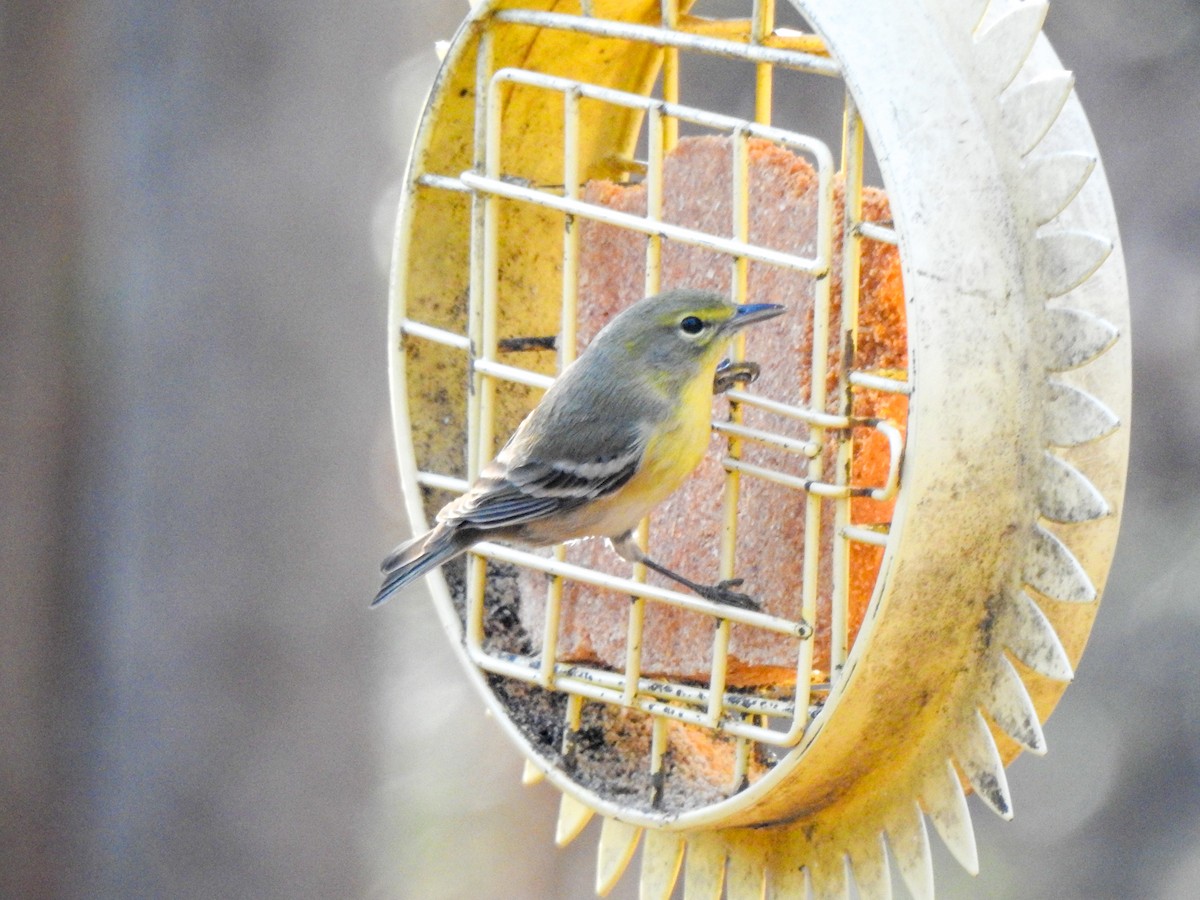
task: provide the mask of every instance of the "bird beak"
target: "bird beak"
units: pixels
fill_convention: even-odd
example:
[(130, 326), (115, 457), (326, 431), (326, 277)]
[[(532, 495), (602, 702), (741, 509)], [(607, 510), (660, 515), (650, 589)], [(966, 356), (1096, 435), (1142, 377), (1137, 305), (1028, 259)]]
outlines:
[(773, 318), (785, 312), (786, 307), (776, 304), (749, 304), (737, 306), (734, 314), (725, 324), (725, 330), (735, 332), (751, 324)]

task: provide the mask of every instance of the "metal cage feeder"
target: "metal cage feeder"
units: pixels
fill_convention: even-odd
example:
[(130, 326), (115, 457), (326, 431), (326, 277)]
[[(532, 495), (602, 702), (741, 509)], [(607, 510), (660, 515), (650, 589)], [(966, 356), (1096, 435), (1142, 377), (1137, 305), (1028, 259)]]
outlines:
[[(427, 577), (439, 615), (491, 710), (527, 757), (526, 779), (548, 779), (563, 793), (557, 839), (565, 844), (601, 815), (597, 891), (607, 892), (641, 846), (641, 896), (669, 897), (683, 869), (686, 897), (846, 896), (852, 878), (860, 897), (890, 897), (889, 853), (914, 897), (933, 895), (926, 818), (968, 871), (979, 868), (965, 792), (1011, 817), (1004, 767), (1021, 751), (1045, 752), (1041, 725), (1060, 697), (1085, 646), (1116, 541), (1128, 449), (1129, 377), (1127, 287), (1111, 199), (1073, 82), (1040, 32), (1047, 4), (1001, 0), (801, 0), (740, 3), (740, 18), (709, 16), (685, 0), (484, 0), (448, 44), (413, 146), (395, 244), (389, 335), (394, 420), (407, 512), (414, 531), (469, 481), (604, 318), (636, 297), (672, 286), (712, 287), (740, 300), (785, 302), (795, 310), (787, 331), (737, 342), (730, 354), (762, 363), (763, 378), (718, 402), (711, 453), (696, 476), (642, 532), (651, 549), (746, 581), (765, 600), (762, 611), (734, 609), (664, 587), (587, 545), (543, 552), (483, 543), (461, 565)], [(699, 103), (695, 84), (715, 65), (744, 79), (749, 100)], [(798, 96), (824, 98), (819, 112), (789, 102)]]

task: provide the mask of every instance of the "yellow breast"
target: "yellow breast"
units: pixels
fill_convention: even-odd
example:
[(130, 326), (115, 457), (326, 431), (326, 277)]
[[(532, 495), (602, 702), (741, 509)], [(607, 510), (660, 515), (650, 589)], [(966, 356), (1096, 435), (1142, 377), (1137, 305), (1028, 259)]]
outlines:
[(711, 425), (711, 384), (701, 379), (693, 382), (681, 399), (675, 418), (663, 427), (648, 443), (643, 467), (630, 483), (641, 482), (640, 489), (655, 496), (653, 506), (663, 500), (682, 483), (701, 461), (707, 448)]

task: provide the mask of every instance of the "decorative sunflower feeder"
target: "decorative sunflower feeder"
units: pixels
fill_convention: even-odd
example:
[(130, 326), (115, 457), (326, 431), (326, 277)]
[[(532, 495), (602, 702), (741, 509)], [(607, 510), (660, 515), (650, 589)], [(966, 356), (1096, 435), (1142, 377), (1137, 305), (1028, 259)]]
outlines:
[(1001, 0), (807, 0), (710, 3), (662, 0), (489, 0), (478, 4), (448, 46), (414, 143), (396, 239), (389, 329), (394, 420), (408, 516), (416, 532), (471, 482), (556, 375), (615, 313), (646, 295), (681, 286), (721, 292), (737, 302), (783, 303), (789, 313), (740, 335), (729, 356), (761, 364), (761, 377), (716, 396), (710, 453), (684, 487), (657, 509), (638, 535), (657, 561), (709, 583), (739, 575), (760, 609), (710, 602), (621, 560), (598, 539), (542, 551), (485, 542), (427, 578), (439, 615), (491, 710), (526, 757), (526, 781), (547, 779), (563, 794), (556, 838), (564, 845), (600, 816), (597, 891), (608, 892), (640, 848), (641, 897), (668, 898), (683, 871), (685, 897), (848, 897), (890, 897), (890, 858), (915, 898), (934, 893), (927, 821), (968, 871), (978, 864), (965, 793), (972, 790), (1003, 818), (1012, 814), (1004, 766), (1021, 752), (1045, 752), (1042, 727), (1081, 657), (1115, 546), (1126, 467), (1130, 392), (1127, 287), (1109, 190), (1073, 82), (1040, 32), (1047, 4)]

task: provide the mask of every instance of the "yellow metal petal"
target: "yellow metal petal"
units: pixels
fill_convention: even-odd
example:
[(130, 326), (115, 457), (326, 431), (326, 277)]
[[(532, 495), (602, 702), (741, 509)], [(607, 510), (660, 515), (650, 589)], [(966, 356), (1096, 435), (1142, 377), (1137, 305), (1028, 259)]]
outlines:
[(545, 779), (545, 772), (530, 760), (526, 759), (523, 767), (522, 776), (522, 784), (526, 786), (531, 786), (539, 783)]
[(688, 835), (685, 865), (684, 900), (718, 900), (723, 889), (726, 868), (727, 848), (719, 835), (709, 831)]
[(669, 900), (677, 881), (683, 858), (685, 843), (684, 837), (679, 833), (656, 830), (649, 830), (646, 834), (642, 852), (642, 865), (640, 885), (640, 900)]
[(560, 808), (556, 827), (555, 840), (556, 844), (561, 847), (567, 845), (579, 835), (594, 815), (594, 810), (564, 792), (560, 802)]
[(922, 792), (922, 804), (940, 837), (957, 861), (972, 875), (978, 874), (979, 866), (976, 844), (968, 806), (962, 785), (951, 761), (947, 759), (943, 765), (934, 768)]
[(596, 891), (598, 895), (605, 896), (610, 892), (626, 869), (634, 854), (643, 829), (622, 822), (611, 818), (604, 818), (598, 849)]

